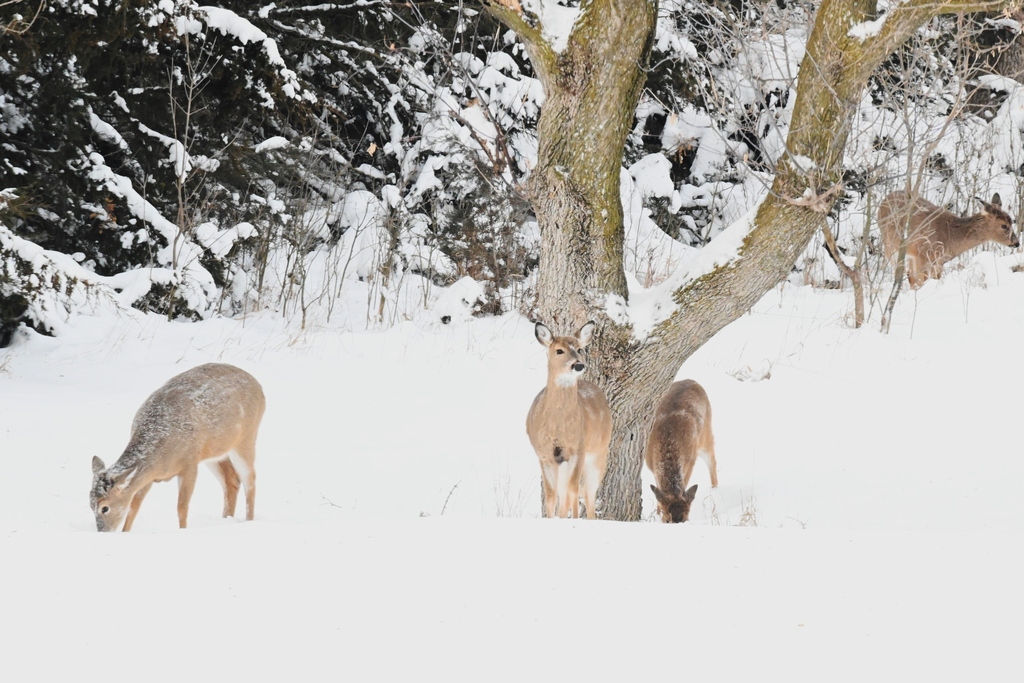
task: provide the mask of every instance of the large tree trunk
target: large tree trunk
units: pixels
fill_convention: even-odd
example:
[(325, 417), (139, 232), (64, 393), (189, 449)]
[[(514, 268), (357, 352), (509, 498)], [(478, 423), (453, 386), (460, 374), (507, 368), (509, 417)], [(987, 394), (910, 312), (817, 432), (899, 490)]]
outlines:
[(841, 162), (853, 116), (870, 73), (927, 19), (943, 12), (993, 10), (1004, 2), (910, 0), (893, 8), (879, 31), (864, 39), (849, 36), (851, 27), (874, 17), (875, 0), (822, 0), (803, 61), (787, 146), (772, 187), (737, 253), (710, 273), (692, 280), (674, 293), (675, 311), (642, 340), (633, 335), (632, 325), (609, 319), (606, 310), (609, 294), (628, 299), (623, 272), (623, 223), (618, 184), (624, 145), (640, 94), (655, 28), (656, 4), (643, 0), (597, 0), (587, 3), (563, 53), (555, 53), (542, 35), (538, 17), (524, 17), (518, 0), (484, 0), (493, 13), (522, 36), (547, 95), (539, 121), (540, 152), (529, 190), (542, 235), (538, 296), (539, 314), (561, 334), (573, 331), (589, 318), (599, 319), (603, 330), (590, 349), (594, 380), (606, 390), (615, 423), (608, 468), (599, 496), (598, 514), (607, 519), (636, 520), (641, 517), (641, 466), (655, 406), (685, 360), (727, 324), (738, 318), (789, 272), (841, 192)]
[[(629, 328), (615, 325), (604, 313), (609, 294), (628, 298), (623, 264), (624, 233), (620, 186), (623, 152), (646, 77), (658, 6), (647, 0), (594, 0), (579, 19), (564, 50), (558, 55), (532, 38), (526, 42), (546, 95), (538, 124), (538, 164), (531, 174), (528, 190), (541, 232), (541, 246), (537, 305), (539, 318), (559, 334), (572, 333), (590, 318), (598, 319), (602, 332), (589, 349), (588, 375), (606, 391), (613, 414), (614, 429), (608, 469), (599, 498), (599, 515), (614, 519), (640, 519), (640, 465), (653, 408), (675, 371), (665, 366), (643, 368), (644, 375), (622, 383), (621, 362), (630, 355)], [(530, 27), (515, 23), (519, 19), (504, 2), (497, 11), (509, 23), (529, 36)]]
[(530, 178), (529, 194), (542, 234), (538, 288), (538, 308), (541, 318), (559, 328), (575, 330), (605, 304), (607, 293), (627, 296), (623, 264), (623, 216), (619, 193), (623, 150), (646, 77), (645, 71), (653, 39), (657, 6), (645, 0), (597, 0), (581, 17), (566, 48), (557, 56), (551, 55), (550, 67), (539, 71), (546, 95), (538, 124), (538, 163)]

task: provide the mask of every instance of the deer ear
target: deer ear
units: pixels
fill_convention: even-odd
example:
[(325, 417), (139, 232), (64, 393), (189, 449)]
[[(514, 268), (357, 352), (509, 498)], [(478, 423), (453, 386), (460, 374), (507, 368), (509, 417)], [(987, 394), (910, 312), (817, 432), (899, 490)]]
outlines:
[(991, 205), (1002, 208), (1000, 195), (998, 193), (994, 193), (991, 200)]
[(550, 346), (553, 340), (553, 336), (551, 332), (543, 323), (537, 322), (535, 326), (535, 336), (540, 343), (546, 347)]
[(654, 494), (658, 502), (663, 504), (667, 504), (665, 501), (665, 494), (656, 486), (652, 484), (650, 487)]
[(694, 500), (698, 486), (695, 484), (688, 489), (685, 493), (685, 497), (689, 503)]
[(95, 455), (92, 460), (92, 471), (94, 475), (106, 468), (102, 460)]
[(593, 338), (594, 332), (596, 328), (596, 322), (592, 320), (584, 324), (578, 332), (577, 337), (581, 347), (587, 346)]
[(126, 489), (133, 479), (137, 472), (137, 468), (133, 468), (122, 473), (113, 479), (113, 488), (121, 490)]

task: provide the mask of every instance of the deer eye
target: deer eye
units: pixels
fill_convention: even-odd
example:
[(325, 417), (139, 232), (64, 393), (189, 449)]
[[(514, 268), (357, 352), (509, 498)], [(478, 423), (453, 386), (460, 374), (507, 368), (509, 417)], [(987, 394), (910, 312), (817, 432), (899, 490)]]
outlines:
[(101, 509), (101, 513), (105, 514), (109, 512), (109, 507), (107, 506), (103, 506)]
[(565, 352), (561, 349), (557, 349), (556, 352), (557, 355), (563, 355), (564, 353)]

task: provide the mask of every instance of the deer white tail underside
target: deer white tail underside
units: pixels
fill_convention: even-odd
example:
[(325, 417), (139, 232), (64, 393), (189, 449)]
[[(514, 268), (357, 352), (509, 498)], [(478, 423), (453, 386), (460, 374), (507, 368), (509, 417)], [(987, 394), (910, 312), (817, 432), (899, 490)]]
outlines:
[(540, 463), (543, 483), (545, 516), (578, 517), (580, 489), (582, 485), (588, 519), (596, 518), (597, 492), (605, 472), (612, 428), (611, 412), (604, 394), (598, 386), (580, 377), (587, 367), (581, 352), (592, 340), (596, 324), (592, 321), (584, 325), (575, 336), (556, 337), (541, 322), (535, 325), (535, 337), (548, 350), (548, 372), (547, 385), (535, 398), (527, 416), (527, 432)]

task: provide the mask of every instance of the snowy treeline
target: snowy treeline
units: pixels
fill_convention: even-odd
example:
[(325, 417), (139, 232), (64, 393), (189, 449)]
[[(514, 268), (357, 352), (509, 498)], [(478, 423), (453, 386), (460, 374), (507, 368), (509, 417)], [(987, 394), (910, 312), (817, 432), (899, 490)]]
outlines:
[[(190, 320), (272, 307), (303, 325), (340, 316), (344, 324), (382, 326), (424, 314), (441, 317), (528, 309), (539, 244), (526, 189), (537, 151), (536, 120), (545, 96), (517, 39), (474, 4), (223, 2), (213, 7), (189, 1), (25, 0), (0, 9), (0, 346), (21, 323), (56, 334), (67, 317), (100, 306), (130, 306)], [(799, 64), (815, 6), (663, 0), (649, 77), (622, 168), (627, 273), (640, 286), (655, 285), (754, 205), (771, 184), (773, 168), (784, 149)], [(867, 218), (880, 196), (911, 181), (933, 201), (967, 211), (971, 197), (1000, 192), (1012, 213), (1018, 210), (1024, 95), (1010, 68), (992, 68), (1018, 27), (1011, 20), (937, 19), (889, 62), (863, 101), (847, 158), (845, 197), (831, 218), (841, 252), (874, 254), (877, 239)], [(816, 243), (798, 267), (814, 283), (837, 283), (839, 272)], [(534, 2), (571, 22), (579, 2)], [(342, 289), (358, 290), (365, 307), (342, 306)]]

